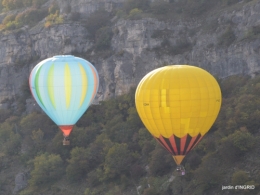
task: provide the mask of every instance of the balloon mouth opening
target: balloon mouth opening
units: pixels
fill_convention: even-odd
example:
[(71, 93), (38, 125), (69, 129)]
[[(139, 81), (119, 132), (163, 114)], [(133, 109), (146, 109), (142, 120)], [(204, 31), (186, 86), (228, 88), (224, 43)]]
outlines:
[(65, 137), (69, 137), (70, 134), (73, 128), (73, 125), (60, 125), (59, 127), (62, 132), (63, 132), (63, 136)]
[(183, 166), (181, 165), (180, 165), (183, 160), (185, 156), (186, 155), (175, 155), (177, 156), (173, 156), (174, 161), (176, 162), (177, 166)]

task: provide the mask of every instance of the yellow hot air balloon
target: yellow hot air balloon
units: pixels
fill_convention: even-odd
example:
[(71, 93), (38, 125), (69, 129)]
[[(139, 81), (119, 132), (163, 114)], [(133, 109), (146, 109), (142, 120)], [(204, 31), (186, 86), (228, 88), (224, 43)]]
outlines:
[(171, 153), (177, 165), (179, 166), (187, 153), (199, 142), (212, 126), (219, 112), (221, 105), (221, 91), (217, 82), (213, 76), (206, 71), (198, 67), (186, 65), (171, 65), (156, 69), (147, 74), (140, 82), (136, 90), (135, 100), (137, 111), (142, 121), (148, 130), (163, 147)]

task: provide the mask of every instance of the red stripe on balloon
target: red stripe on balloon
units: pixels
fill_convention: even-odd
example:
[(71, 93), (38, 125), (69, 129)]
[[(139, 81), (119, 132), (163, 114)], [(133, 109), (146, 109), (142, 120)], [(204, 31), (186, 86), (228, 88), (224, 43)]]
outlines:
[(172, 151), (169, 147), (167, 143), (165, 142), (164, 138), (160, 135), (159, 139), (166, 149), (171, 153), (173, 153), (170, 151)]
[(189, 152), (193, 144), (197, 137), (198, 136), (196, 136), (192, 137), (192, 138), (186, 151), (188, 152), (188, 150)]
[(202, 135), (194, 144), (191, 149), (192, 150), (200, 141), (203, 137)]
[(183, 137), (180, 139), (180, 154), (183, 155), (184, 155), (184, 150), (186, 142), (187, 136), (187, 135)]
[(91, 66), (90, 65), (93, 74), (91, 75), (94, 75), (94, 90), (92, 94), (91, 101), (94, 99), (97, 89), (97, 75), (95, 74), (97, 74), (93, 67)]
[(169, 139), (170, 142), (175, 153), (178, 154), (178, 151), (174, 137), (174, 135), (172, 135)]

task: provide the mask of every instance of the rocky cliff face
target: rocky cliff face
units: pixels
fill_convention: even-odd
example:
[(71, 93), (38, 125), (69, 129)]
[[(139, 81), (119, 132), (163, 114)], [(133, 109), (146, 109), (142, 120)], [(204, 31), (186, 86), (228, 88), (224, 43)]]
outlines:
[[(167, 22), (152, 18), (145, 18), (137, 20), (131, 20), (114, 18), (112, 23), (113, 34), (111, 44), (111, 55), (103, 57), (94, 52), (89, 52), (94, 43), (88, 36), (88, 30), (82, 23), (76, 22), (65, 23), (51, 26), (50, 28), (43, 27), (43, 21), (32, 28), (24, 27), (16, 32), (0, 34), (0, 100), (13, 97), (21, 92), (21, 87), (28, 79), (31, 69), (39, 62), (44, 59), (55, 55), (66, 54), (87, 54), (88, 60), (96, 66), (100, 77), (100, 86), (97, 99), (102, 100), (125, 93), (133, 86), (136, 86), (142, 77), (148, 72), (158, 67), (169, 64), (189, 64), (199, 66), (207, 70), (218, 77), (226, 77), (237, 74), (247, 74), (252, 76), (256, 74), (260, 71), (260, 23), (260, 1), (254, 1), (241, 6), (237, 6), (235, 10), (218, 13), (210, 15), (207, 19), (186, 19), (172, 20)], [(57, 1), (60, 6), (60, 11), (66, 15), (65, 11), (69, 8), (73, 12), (79, 12), (83, 18), (102, 7), (109, 11), (121, 6), (124, 0), (113, 0), (109, 1), (101, 0), (97, 1), (85, 0), (68, 0), (66, 1)]]

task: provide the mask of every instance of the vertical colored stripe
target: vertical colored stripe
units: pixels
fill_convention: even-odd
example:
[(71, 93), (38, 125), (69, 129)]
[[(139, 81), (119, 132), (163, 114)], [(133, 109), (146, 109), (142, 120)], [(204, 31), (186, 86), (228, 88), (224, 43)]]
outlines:
[(54, 64), (52, 64), (49, 70), (47, 80), (48, 86), (47, 84), (48, 88), (48, 91), (49, 97), (51, 101), (53, 107), (56, 109), (55, 101), (54, 96), (54, 85), (53, 87), (54, 79)]
[(70, 69), (68, 64), (66, 62), (65, 69), (65, 74), (64, 79), (65, 87), (65, 91), (66, 107), (68, 108), (70, 105), (71, 96), (72, 86), (72, 81)]
[(187, 151), (187, 149), (191, 141), (192, 137), (188, 134), (187, 133), (187, 137), (184, 149), (183, 154), (185, 155), (190, 151)]
[(176, 144), (174, 137), (174, 135), (169, 138), (169, 139), (175, 153), (178, 154), (178, 152)]
[(176, 155), (172, 152), (174, 151), (168, 150), (168, 149), (160, 139), (156, 137), (154, 137), (163, 147), (164, 148), (173, 155)]
[(166, 149), (171, 153), (174, 153), (172, 151), (167, 144), (162, 136), (160, 135), (159, 139)]
[(32, 88), (36, 88), (32, 86), (32, 72), (34, 71), (32, 71), (29, 77), (29, 85), (30, 91), (35, 101), (36, 99), (33, 92)]
[(94, 71), (94, 67), (90, 66), (92, 71), (92, 74), (94, 78), (94, 89), (92, 94), (91, 101), (94, 99), (97, 89), (97, 81), (98, 83), (97, 78), (97, 74), (95, 70)]
[(40, 67), (35, 76), (35, 88), (37, 96), (40, 102), (45, 109), (45, 105), (44, 105), (40, 94), (39, 81), (39, 77), (41, 70), (43, 66), (40, 66)]
[(186, 143), (187, 135), (185, 136), (180, 139), (181, 141), (181, 147), (180, 154), (183, 155), (184, 155), (184, 148)]
[(187, 149), (186, 148), (186, 153), (187, 153), (192, 149), (190, 148), (194, 145), (195, 139), (196, 141), (197, 136), (196, 136), (192, 137), (192, 138)]
[(204, 136), (202, 136), (199, 134), (192, 147), (190, 148), (192, 149), (198, 144), (203, 137)]
[(79, 66), (81, 77), (82, 87), (81, 92), (81, 96), (80, 103), (79, 107), (81, 107), (86, 97), (88, 85), (86, 84), (88, 84), (87, 75), (85, 70), (81, 64), (78, 64)]

